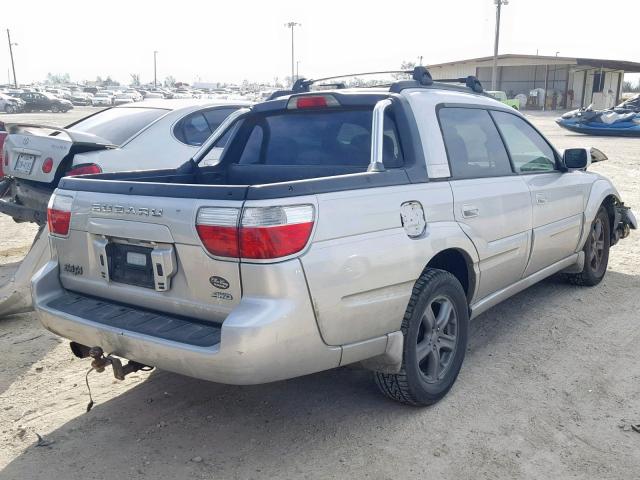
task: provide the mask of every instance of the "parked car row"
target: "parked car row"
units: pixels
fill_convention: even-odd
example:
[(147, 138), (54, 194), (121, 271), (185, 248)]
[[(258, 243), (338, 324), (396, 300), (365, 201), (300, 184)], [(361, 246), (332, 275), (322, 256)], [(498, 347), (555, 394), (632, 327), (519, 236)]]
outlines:
[[(386, 397), (420, 407), (440, 401), (454, 385), (466, 354), (470, 319), (544, 278), (559, 272), (576, 285), (596, 286), (606, 274), (610, 247), (637, 228), (637, 221), (608, 178), (587, 170), (591, 162), (607, 159), (601, 151), (585, 148), (568, 149), (562, 154), (515, 109), (486, 95), (475, 77), (462, 79), (466, 86), (437, 84), (424, 66), (415, 68), (412, 80), (401, 80), (386, 88), (310, 90), (310, 84), (255, 105), (233, 103), (166, 107), (167, 101), (110, 108), (48, 135), (29, 126), (12, 125), (3, 149), (5, 174), (11, 176), (12, 188), (0, 203), (0, 211), (15, 215), (35, 208), (41, 215), (18, 219), (40, 221), (45, 201), (52, 257), (31, 280), (35, 309), (45, 328), (70, 340), (74, 355), (91, 359), (96, 370), (112, 365), (116, 378), (153, 366), (198, 378), (230, 384), (253, 384), (277, 381), (359, 362), (374, 372), (375, 383)], [(126, 367), (116, 357), (129, 359)]]

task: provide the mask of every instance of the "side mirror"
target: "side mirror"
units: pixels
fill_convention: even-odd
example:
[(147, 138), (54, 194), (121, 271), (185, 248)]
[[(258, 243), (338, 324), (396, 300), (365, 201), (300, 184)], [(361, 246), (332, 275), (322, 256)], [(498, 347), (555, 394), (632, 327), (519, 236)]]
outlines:
[(573, 170), (582, 170), (587, 168), (592, 163), (607, 160), (607, 156), (597, 148), (591, 147), (589, 148), (576, 148), (566, 149), (563, 154), (563, 162), (566, 168)]

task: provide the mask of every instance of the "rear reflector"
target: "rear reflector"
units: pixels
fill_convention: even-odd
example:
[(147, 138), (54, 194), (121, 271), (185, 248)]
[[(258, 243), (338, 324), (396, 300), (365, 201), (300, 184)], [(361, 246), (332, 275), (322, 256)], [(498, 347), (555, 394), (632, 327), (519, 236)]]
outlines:
[(334, 96), (330, 95), (306, 95), (304, 96), (298, 96), (290, 98), (287, 105), (287, 109), (306, 109), (323, 108), (341, 106)]
[(82, 165), (78, 165), (66, 173), (66, 176), (74, 176), (90, 174), (97, 174), (102, 173), (101, 169), (98, 165), (94, 164), (84, 164)]
[(73, 201), (73, 197), (62, 195), (53, 194), (50, 199), (47, 211), (47, 216), (49, 232), (53, 235), (62, 236), (67, 236), (69, 232), (71, 213), (71, 209)]
[(204, 207), (198, 212), (196, 228), (204, 247), (213, 255), (227, 257), (253, 259), (273, 259), (289, 256), (302, 250), (308, 242), (314, 225), (314, 210), (312, 205), (294, 205), (296, 206), (251, 207), (244, 209), (239, 226), (239, 209), (219, 207)]

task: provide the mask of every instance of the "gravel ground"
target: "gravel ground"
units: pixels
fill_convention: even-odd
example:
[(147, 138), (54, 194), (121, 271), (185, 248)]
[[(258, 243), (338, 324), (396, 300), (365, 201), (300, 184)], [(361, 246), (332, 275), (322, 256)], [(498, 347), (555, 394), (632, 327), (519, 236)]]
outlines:
[[(73, 358), (65, 342), (40, 328), (33, 314), (16, 315), (0, 321), (0, 479), (60, 479), (149, 478), (164, 480), (190, 478), (368, 478), (519, 479), (523, 478), (630, 479), (640, 476), (640, 435), (629, 426), (640, 422), (639, 306), (640, 290), (640, 234), (636, 232), (612, 250), (608, 274), (597, 288), (580, 288), (551, 279), (533, 287), (485, 313), (472, 323), (469, 349), (461, 374), (449, 395), (433, 408), (419, 409), (398, 405), (379, 396), (367, 372), (349, 367), (268, 385), (239, 387), (204, 382), (166, 372), (139, 373), (120, 383), (107, 374), (89, 376), (96, 406), (85, 414), (88, 397), (83, 378), (89, 362)], [(593, 145), (608, 153), (610, 160), (591, 168), (612, 177), (627, 203), (640, 212), (640, 139), (588, 138), (559, 129), (550, 114), (534, 114), (532, 120), (559, 148)], [(27, 248), (35, 229), (0, 216), (0, 263), (14, 262)], [(50, 444), (37, 446), (37, 432)]]

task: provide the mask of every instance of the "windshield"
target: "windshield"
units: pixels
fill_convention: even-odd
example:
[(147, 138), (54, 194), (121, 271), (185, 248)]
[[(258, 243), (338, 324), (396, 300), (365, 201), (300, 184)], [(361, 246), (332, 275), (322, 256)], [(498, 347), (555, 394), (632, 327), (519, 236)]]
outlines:
[[(370, 162), (372, 109), (333, 110), (322, 111), (318, 110), (265, 114), (257, 114), (245, 120), (229, 148), (232, 163), (247, 165), (345, 166), (366, 168)], [(389, 168), (403, 166), (402, 153), (395, 124), (391, 115), (386, 114), (383, 149), (383, 158), (385, 166)]]
[(162, 109), (140, 108), (110, 108), (92, 116), (88, 117), (69, 127), (71, 130), (93, 134), (106, 140), (115, 145), (121, 145), (128, 139), (148, 125), (168, 112), (168, 110)]

